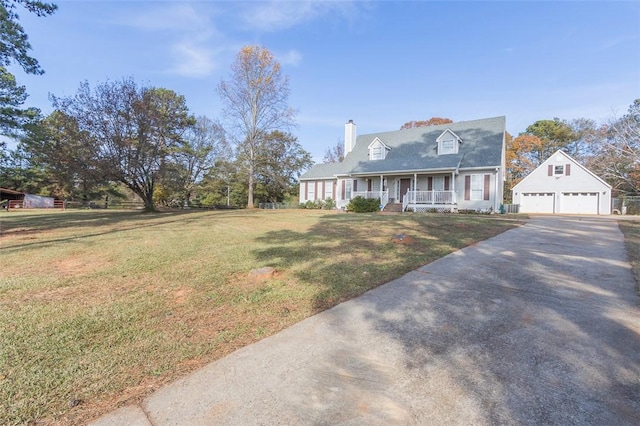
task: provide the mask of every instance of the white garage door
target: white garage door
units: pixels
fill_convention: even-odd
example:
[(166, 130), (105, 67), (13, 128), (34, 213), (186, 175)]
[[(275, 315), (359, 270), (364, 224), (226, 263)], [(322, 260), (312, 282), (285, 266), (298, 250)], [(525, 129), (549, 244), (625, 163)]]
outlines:
[(569, 193), (562, 193), (560, 201), (560, 213), (585, 214), (598, 214), (598, 192), (571, 192)]
[(554, 213), (554, 193), (521, 193), (520, 206), (519, 211), (523, 213)]

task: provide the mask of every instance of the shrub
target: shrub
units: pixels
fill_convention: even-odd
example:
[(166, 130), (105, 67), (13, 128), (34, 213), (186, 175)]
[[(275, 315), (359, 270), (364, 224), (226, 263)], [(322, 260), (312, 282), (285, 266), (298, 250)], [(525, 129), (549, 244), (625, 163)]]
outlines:
[(313, 201), (309, 200), (304, 203), (299, 203), (299, 208), (304, 209), (330, 209), (335, 207), (335, 202), (332, 202), (334, 201), (329, 199), (325, 201), (321, 200), (319, 200)]
[(380, 210), (380, 198), (372, 199), (367, 199), (358, 195), (357, 197), (351, 199), (351, 200), (347, 206), (347, 210), (352, 212), (359, 213), (376, 212)]
[(324, 202), (322, 209), (328, 210), (332, 210), (336, 208), (336, 203), (333, 199), (329, 198), (327, 198)]

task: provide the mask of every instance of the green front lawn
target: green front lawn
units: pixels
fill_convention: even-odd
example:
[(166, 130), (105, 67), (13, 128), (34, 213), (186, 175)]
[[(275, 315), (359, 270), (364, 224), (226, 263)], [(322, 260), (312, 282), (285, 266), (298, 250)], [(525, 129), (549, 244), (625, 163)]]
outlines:
[[(282, 210), (266, 211), (182, 212), (155, 214), (121, 211), (0, 212), (0, 425), (33, 421), (82, 423), (125, 404), (135, 402), (158, 387), (232, 351), (274, 333), (302, 319), (387, 282), (451, 252), (519, 225), (521, 220), (503, 216), (413, 214), (392, 215), (328, 213), (323, 211)], [(253, 276), (249, 271), (266, 266), (277, 268), (272, 276)], [(398, 234), (406, 235), (401, 241), (393, 241)]]

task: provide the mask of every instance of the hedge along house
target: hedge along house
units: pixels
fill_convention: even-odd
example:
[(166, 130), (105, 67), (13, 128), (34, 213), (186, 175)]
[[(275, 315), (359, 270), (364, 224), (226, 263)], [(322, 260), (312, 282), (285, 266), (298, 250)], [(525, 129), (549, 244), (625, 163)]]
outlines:
[(503, 187), (505, 164), (505, 132), (506, 120), (504, 116), (492, 118), (356, 136), (356, 125), (351, 120), (345, 124), (345, 159), (340, 163), (317, 164), (300, 177), (300, 202), (334, 199), (338, 208), (345, 208), (351, 199), (357, 196), (368, 198), (379, 198), (382, 209), (390, 209), (393, 204), (398, 211), (445, 211), (472, 210), (497, 211), (503, 201)]
[(579, 214), (611, 214), (611, 186), (567, 154), (561, 151), (557, 151), (512, 188), (513, 203), (519, 205), (519, 212), (524, 213)]

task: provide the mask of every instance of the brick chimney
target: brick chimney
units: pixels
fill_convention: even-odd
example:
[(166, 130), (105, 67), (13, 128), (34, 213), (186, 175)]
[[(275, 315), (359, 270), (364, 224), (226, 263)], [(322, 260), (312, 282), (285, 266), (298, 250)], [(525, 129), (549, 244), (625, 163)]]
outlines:
[(356, 142), (356, 125), (353, 120), (349, 120), (345, 125), (344, 150), (345, 155), (351, 152), (355, 146)]

